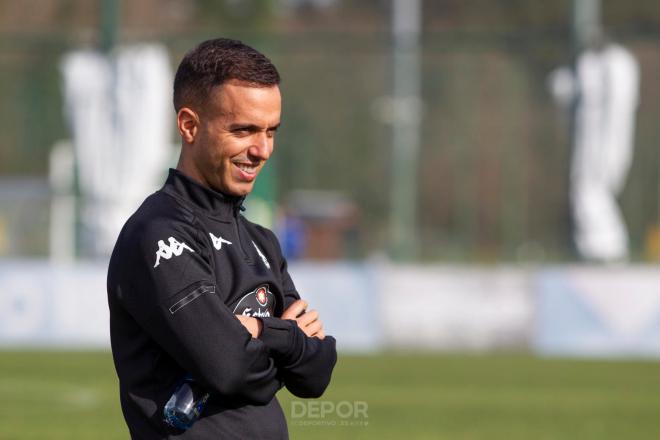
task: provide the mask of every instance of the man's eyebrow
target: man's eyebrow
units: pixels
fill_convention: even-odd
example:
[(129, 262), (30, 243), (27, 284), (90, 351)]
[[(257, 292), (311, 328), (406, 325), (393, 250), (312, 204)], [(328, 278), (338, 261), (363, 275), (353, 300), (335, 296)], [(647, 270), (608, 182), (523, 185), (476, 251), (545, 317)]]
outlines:
[[(245, 130), (253, 132), (256, 131), (260, 131), (262, 128), (254, 124), (246, 123), (234, 123), (229, 126), (229, 131), (236, 131)], [(267, 128), (270, 132), (272, 130), (276, 130), (280, 127), (280, 123), (275, 125)]]
[(232, 131), (246, 130), (251, 131), (258, 131), (259, 127), (253, 124), (247, 123), (234, 123), (229, 126), (229, 130)]

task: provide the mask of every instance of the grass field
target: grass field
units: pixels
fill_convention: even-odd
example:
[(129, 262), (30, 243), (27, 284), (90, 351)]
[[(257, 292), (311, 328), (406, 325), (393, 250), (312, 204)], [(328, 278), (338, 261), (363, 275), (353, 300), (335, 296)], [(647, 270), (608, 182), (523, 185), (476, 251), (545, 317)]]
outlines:
[[(283, 390), (279, 396), (290, 425), (292, 439), (622, 439), (660, 439), (660, 363), (636, 361), (593, 361), (540, 359), (524, 355), (453, 355), (389, 354), (373, 356), (341, 356), (331, 386), (312, 415), (300, 416), (302, 406)], [(128, 439), (118, 403), (116, 379), (109, 352), (17, 352), (1, 351), (0, 356), (0, 439), (67, 439)], [(367, 410), (356, 418), (348, 416), (351, 408), (345, 402), (357, 402)], [(319, 417), (322, 404), (327, 409), (341, 404), (341, 409)]]

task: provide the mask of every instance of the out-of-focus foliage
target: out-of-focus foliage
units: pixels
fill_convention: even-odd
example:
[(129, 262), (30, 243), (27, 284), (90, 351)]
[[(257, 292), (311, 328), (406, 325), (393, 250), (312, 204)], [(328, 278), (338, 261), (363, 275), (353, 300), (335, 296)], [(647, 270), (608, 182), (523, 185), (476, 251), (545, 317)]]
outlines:
[[(423, 112), (421, 157), (418, 178), (418, 231), (422, 258), (484, 261), (505, 260), (539, 261), (571, 258), (566, 186), (570, 156), (567, 115), (558, 111), (545, 85), (549, 71), (570, 61), (570, 1), (518, 0), (424, 1), (421, 59)], [(338, 0), (138, 0), (121, 2), (119, 42), (160, 41), (168, 45), (174, 66), (189, 47), (206, 38), (221, 36), (239, 38), (267, 53), (283, 75), (284, 114), (273, 162), (281, 201), (296, 188), (345, 192), (361, 209), (358, 253), (364, 256), (386, 247), (389, 210), (391, 127), (387, 122), (387, 98), (391, 92), (391, 37), (389, 33), (390, 1), (382, 0), (354, 2)], [(41, 0), (31, 8), (24, 2), (0, 2), (0, 175), (46, 176), (49, 150), (55, 141), (69, 136), (63, 116), (58, 65), (61, 56), (70, 49), (97, 45), (100, 3), (80, 0)], [(641, 258), (647, 230), (657, 222), (660, 158), (657, 147), (660, 89), (654, 85), (660, 69), (656, 34), (660, 31), (660, 3), (647, 0), (603, 1), (604, 26), (611, 37), (626, 44), (640, 60), (642, 71), (642, 99), (638, 116), (635, 157), (626, 189), (621, 199), (635, 258)]]

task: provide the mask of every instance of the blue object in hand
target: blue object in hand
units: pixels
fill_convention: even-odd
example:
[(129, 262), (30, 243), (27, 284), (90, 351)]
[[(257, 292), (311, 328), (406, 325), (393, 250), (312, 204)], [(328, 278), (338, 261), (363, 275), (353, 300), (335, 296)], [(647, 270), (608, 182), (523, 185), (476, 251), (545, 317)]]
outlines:
[(194, 381), (190, 375), (186, 375), (179, 384), (166, 404), (164, 408), (164, 419), (167, 424), (178, 429), (187, 430), (198, 420), (210, 395), (199, 384)]

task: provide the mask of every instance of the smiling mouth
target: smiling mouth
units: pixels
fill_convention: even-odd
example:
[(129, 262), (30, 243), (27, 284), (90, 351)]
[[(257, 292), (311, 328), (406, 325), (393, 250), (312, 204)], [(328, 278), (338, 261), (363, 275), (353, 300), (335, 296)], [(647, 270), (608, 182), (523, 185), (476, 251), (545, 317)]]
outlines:
[(246, 174), (250, 174), (251, 175), (256, 174), (258, 169), (259, 169), (259, 164), (244, 163), (240, 162), (242, 163), (234, 163), (238, 169), (242, 171)]

